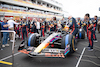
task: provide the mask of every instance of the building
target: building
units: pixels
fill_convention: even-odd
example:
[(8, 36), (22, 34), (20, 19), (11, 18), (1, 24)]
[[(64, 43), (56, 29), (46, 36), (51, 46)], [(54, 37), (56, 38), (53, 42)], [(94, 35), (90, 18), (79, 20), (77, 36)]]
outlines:
[(32, 19), (34, 17), (47, 18), (48, 19), (52, 17), (56, 17), (61, 19), (63, 17), (63, 13), (62, 6), (63, 8), (62, 4), (58, 3), (57, 1), (51, 0), (0, 0), (0, 19), (2, 20), (3, 17), (9, 17), (7, 18), (11, 17), (15, 17), (13, 18), (16, 19), (20, 18), (24, 16), (30, 19)]

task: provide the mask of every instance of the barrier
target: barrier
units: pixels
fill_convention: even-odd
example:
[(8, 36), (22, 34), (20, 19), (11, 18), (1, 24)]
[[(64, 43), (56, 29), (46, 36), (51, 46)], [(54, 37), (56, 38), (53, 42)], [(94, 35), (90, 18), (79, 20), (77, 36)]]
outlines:
[[(14, 67), (14, 51), (15, 39), (15, 33), (16, 35), (15, 31), (5, 30), (1, 30), (0, 32), (5, 32), (14, 33), (12, 46), (12, 67)], [(0, 38), (1, 38), (1, 37), (0, 36)]]

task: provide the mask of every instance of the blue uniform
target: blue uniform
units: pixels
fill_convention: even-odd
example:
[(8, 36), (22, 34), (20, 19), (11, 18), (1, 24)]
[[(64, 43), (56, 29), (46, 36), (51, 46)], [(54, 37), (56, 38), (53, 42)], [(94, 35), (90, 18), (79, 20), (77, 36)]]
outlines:
[(42, 22), (41, 25), (41, 38), (43, 36), (44, 38), (45, 34), (45, 22)]
[(88, 22), (85, 20), (82, 22), (86, 24), (86, 26), (85, 24), (83, 28), (87, 34), (87, 40), (88, 38)]
[(28, 38), (28, 33), (27, 26), (28, 26), (27, 22), (21, 22), (22, 29), (21, 27), (22, 39), (26, 40), (25, 39), (25, 34)]
[(96, 32), (97, 22), (97, 20), (93, 20), (93, 26), (94, 24), (93, 33), (93, 39), (96, 40), (97, 40), (95, 32)]
[(55, 24), (57, 24), (57, 22), (58, 21), (53, 21), (53, 23), (56, 23), (54, 24), (54, 30), (56, 33), (57, 29), (57, 25), (56, 26)]
[(92, 26), (89, 30), (90, 25), (93, 24), (92, 20), (90, 18), (87, 22), (88, 29), (88, 33), (89, 45), (88, 47), (90, 47), (90, 49), (93, 49), (93, 28)]
[(82, 22), (86, 24), (83, 28), (85, 31), (86, 33), (87, 31), (87, 22), (85, 21)]
[(79, 20), (77, 22), (78, 27), (81, 27), (82, 26), (82, 22), (83, 21)]
[(55, 31), (54, 24), (53, 20), (52, 22), (51, 20), (49, 24), (51, 26), (50, 29), (50, 31)]
[(71, 33), (69, 34), (73, 34), (75, 36), (77, 34), (78, 30), (78, 26), (75, 19), (72, 17), (69, 21), (69, 28), (72, 29)]

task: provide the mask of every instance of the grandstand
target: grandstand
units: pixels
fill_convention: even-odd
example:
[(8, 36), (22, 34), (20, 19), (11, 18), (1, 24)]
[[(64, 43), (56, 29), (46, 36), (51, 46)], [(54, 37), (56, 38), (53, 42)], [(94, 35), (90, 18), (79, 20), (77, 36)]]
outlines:
[(34, 17), (47, 18), (48, 19), (55, 16), (56, 17), (60, 19), (63, 17), (63, 10), (62, 9), (63, 5), (54, 0), (0, 0), (0, 18), (2, 21), (3, 17), (8, 17), (6, 18), (13, 17), (15, 18), (13, 19), (18, 19), (24, 16), (28, 18), (28, 19), (32, 19)]

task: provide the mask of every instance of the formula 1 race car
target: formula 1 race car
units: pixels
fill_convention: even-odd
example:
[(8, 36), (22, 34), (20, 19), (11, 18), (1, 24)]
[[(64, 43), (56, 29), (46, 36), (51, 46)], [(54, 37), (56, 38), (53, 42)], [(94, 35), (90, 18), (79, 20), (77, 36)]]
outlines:
[[(58, 32), (52, 32), (46, 33), (46, 36), (45, 37), (41, 37), (39, 34), (35, 33), (31, 34), (28, 39), (27, 42), (27, 46), (25, 42), (26, 41), (22, 41), (21, 45), (19, 46), (18, 51), (28, 55), (32, 57), (57, 57), (62, 58), (60, 57), (65, 58), (66, 56), (66, 55), (70, 54), (76, 51), (75, 36), (72, 35), (67, 33), (68, 32), (62, 32), (64, 31), (60, 32), (62, 31)], [(78, 38), (83, 39), (84, 39), (84, 30), (81, 29), (80, 31), (79, 29)]]

